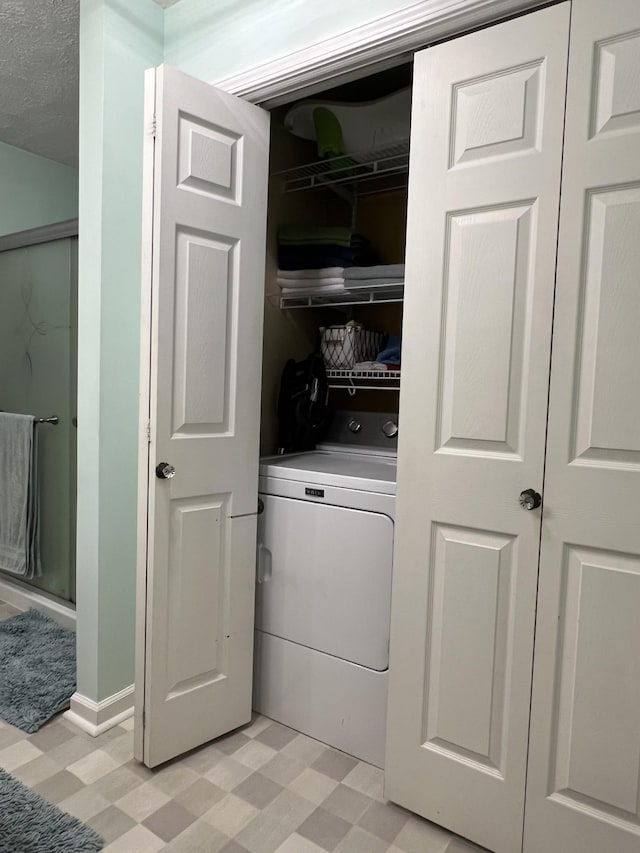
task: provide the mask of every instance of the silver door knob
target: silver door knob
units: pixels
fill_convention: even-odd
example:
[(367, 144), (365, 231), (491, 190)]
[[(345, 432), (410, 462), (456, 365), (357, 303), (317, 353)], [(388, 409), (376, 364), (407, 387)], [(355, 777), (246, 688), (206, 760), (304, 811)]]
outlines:
[(160, 462), (156, 467), (156, 476), (160, 479), (169, 479), (173, 478), (176, 474), (176, 469), (170, 463), (164, 462)]
[(532, 489), (526, 489), (520, 493), (519, 501), (522, 508), (530, 511), (536, 509), (541, 506), (542, 500), (541, 494)]

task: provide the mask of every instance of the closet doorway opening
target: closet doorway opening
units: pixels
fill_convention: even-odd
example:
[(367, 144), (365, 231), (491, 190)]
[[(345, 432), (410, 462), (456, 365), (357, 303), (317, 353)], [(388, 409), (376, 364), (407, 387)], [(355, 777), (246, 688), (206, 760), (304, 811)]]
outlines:
[[(324, 335), (331, 409), (398, 414), (401, 373), (401, 346), (411, 98), (413, 62), (407, 62), (272, 109), (265, 288), (261, 429), (260, 451), (263, 456), (279, 452), (277, 405), (282, 370), (287, 359), (300, 360), (323, 347), (321, 329), (350, 325), (378, 335), (353, 352), (345, 352), (337, 329)], [(344, 245), (327, 249), (324, 271), (322, 249), (314, 252), (313, 243), (329, 239), (332, 230)], [(350, 278), (350, 266), (375, 265), (375, 274), (351, 271), (362, 278)], [(387, 364), (375, 361), (390, 341), (394, 353)], [(312, 267), (296, 280), (297, 262)], [(304, 245), (306, 231), (311, 244)]]

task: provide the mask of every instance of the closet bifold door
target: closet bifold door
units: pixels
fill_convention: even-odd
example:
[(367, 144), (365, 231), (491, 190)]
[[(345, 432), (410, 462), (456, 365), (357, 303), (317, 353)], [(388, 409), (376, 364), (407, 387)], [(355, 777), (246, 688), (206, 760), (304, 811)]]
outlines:
[(541, 510), (526, 511), (518, 503), (521, 491), (542, 489), (570, 7), (568, 2), (429, 48), (415, 57), (409, 197), (397, 505), (385, 791), (388, 798), (498, 853), (514, 853), (521, 849)]
[(139, 482), (135, 757), (152, 768), (241, 726), (251, 719), (260, 401), (265, 240), (270, 116), (266, 111), (166, 65), (146, 72), (145, 125), (148, 129), (145, 145), (144, 253)]
[(562, 190), (540, 574), (524, 853), (637, 853), (640, 849), (640, 146), (640, 4), (635, 0), (581, 0), (573, 4)]

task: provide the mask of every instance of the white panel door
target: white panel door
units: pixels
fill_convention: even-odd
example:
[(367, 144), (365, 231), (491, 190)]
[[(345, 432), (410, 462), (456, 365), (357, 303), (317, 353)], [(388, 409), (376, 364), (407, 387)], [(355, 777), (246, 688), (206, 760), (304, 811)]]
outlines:
[(497, 852), (513, 853), (521, 848), (540, 526), (540, 511), (523, 511), (518, 500), (523, 489), (542, 489), (570, 4), (565, 3), (423, 51), (415, 60), (410, 172), (396, 536), (393, 591), (386, 781), (386, 797)]
[[(153, 227), (146, 232), (152, 246), (147, 287), (143, 287), (143, 315), (150, 303), (149, 335), (143, 347), (143, 397), (148, 400), (150, 443), (141, 453), (137, 705), (144, 707), (144, 724), (137, 727), (136, 756), (152, 767), (250, 720), (251, 698), (261, 363), (269, 119), (267, 112), (165, 66), (148, 73), (147, 123), (156, 127), (155, 147), (147, 143), (146, 207)], [(162, 462), (174, 467), (175, 475), (166, 480), (157, 476), (156, 469)]]
[(581, 0), (573, 5), (563, 177), (544, 506), (525, 834), (525, 853), (637, 853), (640, 849), (640, 4), (635, 0)]

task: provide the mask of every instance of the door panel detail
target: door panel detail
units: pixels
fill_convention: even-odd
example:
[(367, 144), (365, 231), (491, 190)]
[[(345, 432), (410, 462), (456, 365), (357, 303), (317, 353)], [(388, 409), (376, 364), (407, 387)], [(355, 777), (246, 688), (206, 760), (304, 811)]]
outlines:
[(638, 130), (640, 126), (640, 33), (636, 31), (617, 38), (609, 39), (596, 45), (596, 57), (594, 69), (595, 81), (594, 86), (596, 93), (591, 123), (591, 137), (604, 133), (619, 131)]
[(204, 193), (214, 198), (218, 198), (241, 204), (242, 144), (242, 136), (214, 125), (180, 113), (179, 122), (179, 160), (178, 183), (179, 187)]
[(475, 761), (485, 769), (501, 772), (503, 764), (504, 734), (508, 716), (508, 699), (505, 685), (509, 682), (512, 657), (510, 648), (513, 628), (514, 538), (490, 532), (443, 525), (434, 525), (433, 535), (427, 664), (424, 731), (425, 746)]
[(526, 334), (530, 324), (527, 314), (531, 305), (531, 244), (535, 223), (535, 202), (528, 201), (485, 210), (468, 210), (449, 215), (445, 267), (447, 279), (443, 291), (444, 332), (441, 346), (442, 386), (439, 396), (439, 431), (436, 448), (449, 452), (510, 455), (518, 455), (520, 424), (526, 415), (521, 410), (526, 401), (526, 390), (523, 386), (523, 362)]
[[(552, 749), (554, 753), (555, 776), (552, 791), (602, 812), (603, 816), (624, 818), (640, 825), (640, 728), (637, 722), (640, 705), (640, 656), (628, 653), (629, 648), (640, 649), (640, 560), (638, 556), (565, 545), (557, 668), (559, 673), (559, 708)], [(605, 600), (612, 615), (607, 616), (603, 607)]]
[[(168, 641), (167, 694), (168, 700), (186, 691), (226, 676), (229, 615), (228, 589), (230, 568), (225, 536), (227, 496), (207, 496), (200, 498), (179, 499), (171, 502), (170, 515), (171, 534), (170, 539), (168, 591), (172, 606), (168, 613)], [(209, 628), (203, 643), (199, 625), (207, 623)]]
[[(234, 399), (232, 363), (232, 318), (236, 303), (239, 241), (219, 235), (204, 234), (179, 228), (177, 233), (174, 330), (173, 433), (178, 434), (227, 432), (231, 427), (230, 400)], [(207, 373), (207, 382), (202, 381), (202, 371)]]
[(538, 148), (541, 134), (541, 88), (544, 84), (544, 61), (538, 61), (522, 66), (508, 68), (481, 78), (457, 84), (453, 87), (452, 103), (450, 168), (462, 164), (473, 164), (484, 159), (518, 153), (534, 148)]
[(580, 464), (620, 465), (637, 467), (640, 463), (640, 395), (629, 392), (637, 381), (637, 370), (640, 363), (640, 338), (637, 321), (640, 314), (640, 288), (637, 281), (640, 261), (640, 185), (597, 190), (588, 194), (584, 235), (587, 258), (582, 283), (582, 320), (579, 374), (575, 436), (575, 454)]

